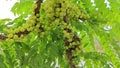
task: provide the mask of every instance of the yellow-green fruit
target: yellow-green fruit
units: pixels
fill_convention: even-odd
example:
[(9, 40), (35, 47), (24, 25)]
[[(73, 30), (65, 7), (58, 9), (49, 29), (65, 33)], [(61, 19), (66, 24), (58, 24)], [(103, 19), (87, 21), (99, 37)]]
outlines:
[(76, 51), (72, 50), (72, 56), (77, 56)]
[(64, 17), (66, 14), (66, 12), (61, 12), (60, 15), (60, 17)]
[(13, 39), (9, 39), (9, 42), (12, 43), (15, 41)]
[[(30, 19), (29, 22), (29, 23), (33, 22), (31, 23), (35, 23), (35, 20), (34, 19)], [(36, 17), (31, 17), (34, 18)]]
[(26, 30), (23, 28), (21, 28), (20, 31), (23, 32)]
[(48, 13), (52, 13), (54, 9), (52, 7), (48, 7), (50, 8), (45, 11)]
[(14, 35), (14, 39), (18, 39), (18, 36), (16, 35)]
[(40, 22), (40, 19), (38, 18), (35, 20), (38, 22)]
[(27, 28), (27, 31), (31, 31), (30, 28)]
[(36, 32), (39, 32), (39, 29), (38, 28), (34, 28), (35, 33)]
[(76, 45), (76, 42), (74, 42), (70, 44), (75, 45)]
[(60, 8), (56, 8), (56, 12), (60, 12), (62, 10)]
[(6, 39), (7, 42), (9, 42), (9, 39)]
[(33, 17), (33, 20), (36, 20), (37, 17), (35, 15), (31, 17)]
[(32, 7), (33, 9), (37, 8), (37, 5), (35, 3)]
[(29, 27), (31, 28), (27, 28), (27, 31), (32, 31), (33, 29), (33, 27)]
[(78, 41), (75, 43), (78, 45), (80, 45), (80, 42)]
[(71, 42), (72, 40), (72, 38), (69, 38), (68, 41)]
[(24, 36), (25, 35), (21, 34), (20, 38), (23, 38)]
[(69, 38), (70, 38), (70, 34), (68, 33), (66, 33), (65, 32), (64, 37)]
[(32, 27), (30, 27), (30, 31), (31, 31), (35, 28)]
[(42, 32), (41, 35), (41, 37), (44, 37), (45, 33), (46, 32)]
[(40, 24), (38, 24), (37, 23), (36, 28), (39, 28), (40, 26)]
[(55, 12), (55, 16), (58, 17), (59, 17), (60, 13), (59, 15), (59, 12)]
[(40, 15), (41, 14), (36, 14), (36, 17), (39, 17)]
[(14, 32), (14, 33), (18, 33), (19, 31), (19, 29), (15, 29)]
[(59, 19), (57, 19), (54, 21), (54, 25), (58, 25), (59, 23)]
[(31, 15), (35, 15), (35, 12), (30, 12)]
[(46, 17), (50, 19), (54, 18), (53, 17), (53, 14), (51, 13), (52, 14), (47, 14)]
[(13, 36), (13, 34), (9, 34), (8, 37), (8, 38), (12, 38)]

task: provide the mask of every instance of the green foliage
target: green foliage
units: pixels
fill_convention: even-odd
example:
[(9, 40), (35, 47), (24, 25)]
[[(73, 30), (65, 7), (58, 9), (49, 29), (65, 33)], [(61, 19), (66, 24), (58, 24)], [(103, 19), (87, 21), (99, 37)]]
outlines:
[(13, 7), (12, 6), (11, 11), (16, 15), (20, 15), (21, 16), (22, 14), (23, 17), (29, 14), (30, 11), (28, 10), (31, 10), (32, 5), (34, 1), (28, 0), (20, 0), (20, 1), (15, 3)]
[[(38, 1), (30, 0), (19, 0), (19, 2), (15, 3), (11, 10), (15, 15), (19, 16), (13, 20), (9, 19), (0, 19), (0, 68), (57, 68), (57, 64), (59, 68), (113, 68), (119, 68), (120, 66), (120, 31), (119, 33), (120, 25), (120, 14), (119, 9), (120, 1), (118, 0), (109, 0), (107, 1), (111, 4), (107, 4), (106, 5), (105, 0), (94, 0), (94, 3), (89, 0), (47, 0), (43, 2), (42, 1), (44, 0), (36, 0)], [(5, 38), (7, 39), (3, 39), (3, 35)], [(10, 27), (8, 26), (13, 25)], [(106, 6), (109, 5), (109, 7)], [(4, 33), (5, 35), (2, 34)], [(72, 61), (71, 59), (72, 56)]]

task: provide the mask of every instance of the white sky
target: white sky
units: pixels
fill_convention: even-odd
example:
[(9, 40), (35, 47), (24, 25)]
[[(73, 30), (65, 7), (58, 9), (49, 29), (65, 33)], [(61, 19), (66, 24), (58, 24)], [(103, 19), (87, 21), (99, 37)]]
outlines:
[(14, 4), (15, 2), (16, 4), (17, 0), (0, 0), (0, 19), (7, 18), (15, 19), (13, 18), (15, 18), (14, 14), (10, 11), (11, 8)]

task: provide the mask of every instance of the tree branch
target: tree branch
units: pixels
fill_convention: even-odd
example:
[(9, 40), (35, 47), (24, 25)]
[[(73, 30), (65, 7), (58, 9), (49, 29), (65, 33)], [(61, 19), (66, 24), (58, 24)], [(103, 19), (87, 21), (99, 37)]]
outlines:
[[(66, 50), (66, 54), (69, 61), (70, 67), (71, 68), (76, 68), (75, 64), (73, 62), (72, 50), (74, 50), (74, 47), (73, 49), (69, 48), (67, 49)], [(66, 14), (63, 18), (63, 21), (67, 24), (69, 24), (68, 19), (68, 14), (66, 9)], [(65, 27), (64, 30), (69, 33), (71, 33), (73, 31), (69, 28)], [(70, 46), (70, 43), (66, 37), (65, 44), (66, 46)]]
[[(39, 11), (41, 6), (42, 0), (37, 0), (36, 5), (37, 3), (37, 7), (34, 11), (35, 13), (35, 17), (37, 13), (38, 14), (41, 12)], [(19, 32), (15, 34), (18, 35), (19, 38), (22, 34), (24, 35), (25, 34), (29, 34), (31, 32), (26, 30), (23, 32)], [(4, 34), (0, 34), (0, 39), (2, 40), (6, 40), (4, 39), (8, 38), (8, 36)]]
[(6, 40), (4, 39), (8, 38), (8, 36), (4, 34), (0, 34), (0, 39), (2, 40)]
[(40, 11), (39, 11), (41, 6), (42, 0), (39, 0), (35, 3), (37, 4), (37, 8), (34, 10), (35, 14), (35, 15), (40, 13)]

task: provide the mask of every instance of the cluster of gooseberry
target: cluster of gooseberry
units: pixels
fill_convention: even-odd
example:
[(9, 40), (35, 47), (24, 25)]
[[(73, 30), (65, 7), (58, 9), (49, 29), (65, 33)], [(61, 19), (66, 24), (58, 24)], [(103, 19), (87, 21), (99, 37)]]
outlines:
[[(5, 40), (9, 42), (13, 42), (17, 40), (23, 41), (22, 40), (24, 41), (28, 39), (24, 37), (26, 36), (23, 36), (33, 31), (36, 33), (40, 32), (40, 28), (41, 24), (40, 26), (40, 20), (39, 16), (41, 16), (39, 14), (35, 14), (34, 10), (31, 10), (33, 11), (29, 13), (31, 13), (31, 15), (28, 20), (24, 23), (23, 22), (22, 26), (20, 26), (17, 28), (11, 31), (10, 34), (9, 34), (7, 39)], [(36, 9), (37, 7), (37, 6), (35, 3), (32, 8), (33, 9)]]
[(78, 22), (78, 19), (85, 19), (89, 16), (87, 15), (86, 14), (82, 12), (81, 8), (80, 8), (76, 5), (71, 2), (72, 1), (66, 0), (47, 0), (42, 4), (42, 8), (45, 12), (45, 17), (47, 21), (48, 19), (48, 23), (49, 25), (47, 26), (53, 27), (53, 26), (57, 27), (61, 27), (61, 28), (63, 31), (64, 36), (65, 40), (66, 54), (68, 51), (71, 52), (73, 57), (76, 56), (77, 56), (78, 53), (76, 53), (80, 51), (80, 46), (81, 42), (80, 38), (76, 35), (72, 27), (70, 22), (72, 21), (76, 21), (77, 20)]

